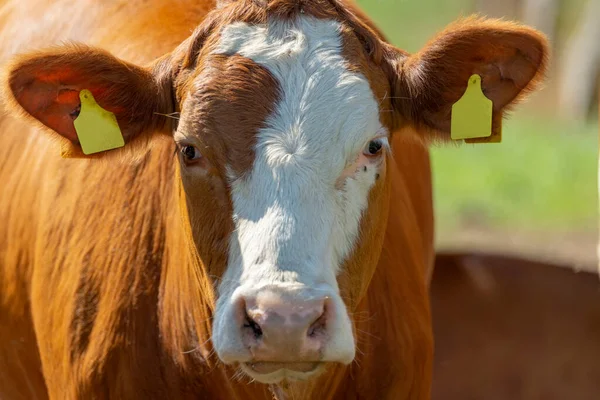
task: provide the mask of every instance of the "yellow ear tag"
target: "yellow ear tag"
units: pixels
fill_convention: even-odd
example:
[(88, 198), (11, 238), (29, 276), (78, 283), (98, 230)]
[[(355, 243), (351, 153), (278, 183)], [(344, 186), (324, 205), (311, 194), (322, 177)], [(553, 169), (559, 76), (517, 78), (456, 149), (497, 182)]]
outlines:
[(469, 79), (466, 91), (460, 99), (452, 106), (451, 127), (451, 138), (454, 140), (489, 137), (492, 133), (492, 117), (493, 105), (492, 101), (483, 94), (481, 87), (481, 77), (475, 73)]
[(481, 138), (465, 139), (465, 143), (476, 144), (497, 143), (501, 143), (502, 139), (502, 120), (501, 117), (497, 123), (497, 126), (491, 136), (485, 138)]
[(87, 155), (122, 147), (124, 146), (124, 140), (116, 118), (114, 114), (104, 109), (97, 104), (92, 94), (89, 90), (83, 90), (79, 93), (81, 104), (80, 115), (74, 121), (74, 125), (84, 154)]

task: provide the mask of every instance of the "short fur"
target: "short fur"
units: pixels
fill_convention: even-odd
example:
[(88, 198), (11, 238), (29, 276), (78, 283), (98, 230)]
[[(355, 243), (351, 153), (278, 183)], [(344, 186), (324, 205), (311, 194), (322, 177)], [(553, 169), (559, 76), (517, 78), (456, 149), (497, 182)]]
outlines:
[[(427, 285), (433, 259), (433, 223), (428, 152), (419, 140), (427, 130), (447, 135), (447, 102), (457, 97), (466, 71), (421, 81), (428, 71), (450, 71), (465, 50), (462, 37), (495, 34), (500, 38), (496, 57), (476, 40), (468, 42), (474, 65), (463, 64), (464, 70), (482, 68), (484, 87), (502, 108), (525, 89), (532, 89), (545, 65), (545, 42), (535, 31), (499, 21), (468, 20), (448, 30), (413, 58), (383, 42), (371, 23), (351, 5), (334, 0), (297, 1), (289, 0), (226, 2), (209, 14), (214, 5), (208, 1), (117, 1), (108, 5), (97, 0), (44, 2), (40, 0), (6, 1), (0, 7), (1, 60), (6, 61), (16, 53), (67, 40), (83, 41), (95, 48), (72, 46), (20, 56), (9, 62), (3, 89), (7, 110), (52, 131), (47, 136), (9, 115), (0, 117), (0, 222), (0, 398), (185, 398), (236, 399), (282, 397), (427, 399), (430, 394), (433, 349)], [(227, 237), (231, 230), (229, 193), (210, 182), (221, 182), (226, 171), (210, 170), (202, 197), (186, 193), (184, 175), (177, 162), (170, 134), (192, 80), (218, 39), (215, 32), (234, 21), (264, 23), (268, 15), (289, 19), (300, 13), (341, 21), (345, 27), (344, 50), (350, 66), (366, 76), (376, 97), (381, 100), (381, 122), (390, 129), (405, 128), (392, 136), (393, 157), (388, 157), (380, 178), (371, 190), (354, 251), (344, 260), (338, 282), (355, 330), (358, 356), (350, 367), (334, 366), (310, 382), (272, 388), (241, 379), (211, 353), (210, 334), (215, 302), (213, 286), (226, 262)], [(125, 148), (86, 159), (61, 159), (51, 141), (60, 141), (67, 156), (83, 157), (69, 127), (62, 118), (74, 106), (72, 94), (89, 84), (101, 106), (114, 109), (127, 141)], [(117, 75), (100, 75), (98, 82), (75, 78), (85, 71), (90, 56)], [(257, 67), (244, 60), (232, 63), (232, 80)], [(59, 80), (54, 73), (63, 70), (54, 60), (74, 63)], [(516, 55), (504, 50), (502, 37), (517, 46)], [(260, 94), (272, 102), (279, 94), (266, 87)], [(151, 93), (158, 96), (114, 97), (115, 93)], [(502, 77), (517, 85), (506, 92)], [(242, 156), (238, 168), (244, 171), (249, 161)], [(47, 119), (44, 112), (56, 112), (59, 120)], [(440, 45), (447, 64), (439, 66)], [(144, 111), (142, 119), (131, 111)]]

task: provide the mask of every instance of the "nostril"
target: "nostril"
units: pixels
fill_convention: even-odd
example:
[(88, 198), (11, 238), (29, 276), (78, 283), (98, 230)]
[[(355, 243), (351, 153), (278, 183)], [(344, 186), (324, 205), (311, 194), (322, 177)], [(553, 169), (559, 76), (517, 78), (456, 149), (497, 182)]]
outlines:
[(245, 298), (241, 298), (238, 302), (238, 321), (242, 322), (242, 328), (243, 336), (247, 339), (259, 339), (263, 336), (263, 332), (259, 324), (251, 315), (257, 314), (250, 312), (248, 306), (253, 304), (252, 300), (250, 305)]
[(325, 315), (323, 315), (317, 319), (309, 328), (306, 334), (310, 337), (316, 337), (323, 333), (325, 333), (324, 332), (326, 328), (326, 322)]
[(307, 337), (316, 337), (320, 336), (324, 334), (326, 330), (327, 314), (327, 302), (323, 306), (323, 311), (319, 317), (312, 323), (307, 331)]
[(263, 334), (262, 330), (258, 324), (246, 313), (245, 320), (244, 325), (243, 323), (243, 328), (248, 330), (251, 331), (256, 339), (260, 338)]

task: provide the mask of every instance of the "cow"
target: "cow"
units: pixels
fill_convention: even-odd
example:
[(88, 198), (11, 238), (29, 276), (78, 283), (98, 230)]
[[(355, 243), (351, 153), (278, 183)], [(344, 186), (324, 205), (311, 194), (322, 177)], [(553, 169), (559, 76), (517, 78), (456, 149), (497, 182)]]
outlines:
[[(484, 93), (494, 102), (492, 131), (498, 132), (505, 111), (539, 86), (547, 61), (547, 41), (538, 31), (510, 22), (469, 17), (450, 25), (414, 56), (389, 44), (357, 7), (339, 0), (243, 0), (214, 3), (208, 0), (78, 1), (6, 0), (0, 8), (3, 70), (2, 83), (4, 111), (0, 124), (0, 393), (2, 398), (190, 398), (223, 399), (299, 398), (428, 399), (431, 389), (433, 342), (427, 285), (434, 259), (431, 177), (427, 144), (434, 140), (449, 140), (451, 106), (461, 97), (472, 74), (480, 74)], [(89, 90), (99, 106), (115, 115), (125, 144), (122, 148), (85, 155), (73, 122), (80, 116), (80, 93)]]
[(577, 271), (570, 265), (550, 264), (521, 258), (482, 253), (463, 253), (446, 252), (436, 254), (435, 268), (430, 287), (431, 305), (435, 340), (435, 355), (432, 399), (447, 400), (482, 399), (497, 400), (556, 399), (573, 399), (590, 400), (598, 398), (600, 391), (600, 373), (596, 367), (600, 354), (600, 344), (597, 339), (600, 334), (600, 286), (597, 274), (585, 270)]

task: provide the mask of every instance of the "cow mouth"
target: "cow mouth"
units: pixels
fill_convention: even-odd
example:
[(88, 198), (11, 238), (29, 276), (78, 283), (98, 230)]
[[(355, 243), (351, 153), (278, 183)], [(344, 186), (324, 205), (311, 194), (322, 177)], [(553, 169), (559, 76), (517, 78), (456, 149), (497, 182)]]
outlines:
[(306, 380), (320, 372), (323, 366), (323, 362), (275, 362), (253, 361), (240, 364), (242, 370), (254, 380), (265, 383), (277, 383), (284, 380), (293, 381), (297, 381)]
[(257, 373), (262, 374), (269, 374), (275, 372), (279, 370), (286, 370), (294, 372), (299, 372), (303, 373), (312, 372), (317, 369), (320, 363), (318, 362), (251, 362), (246, 364), (250, 369)]

